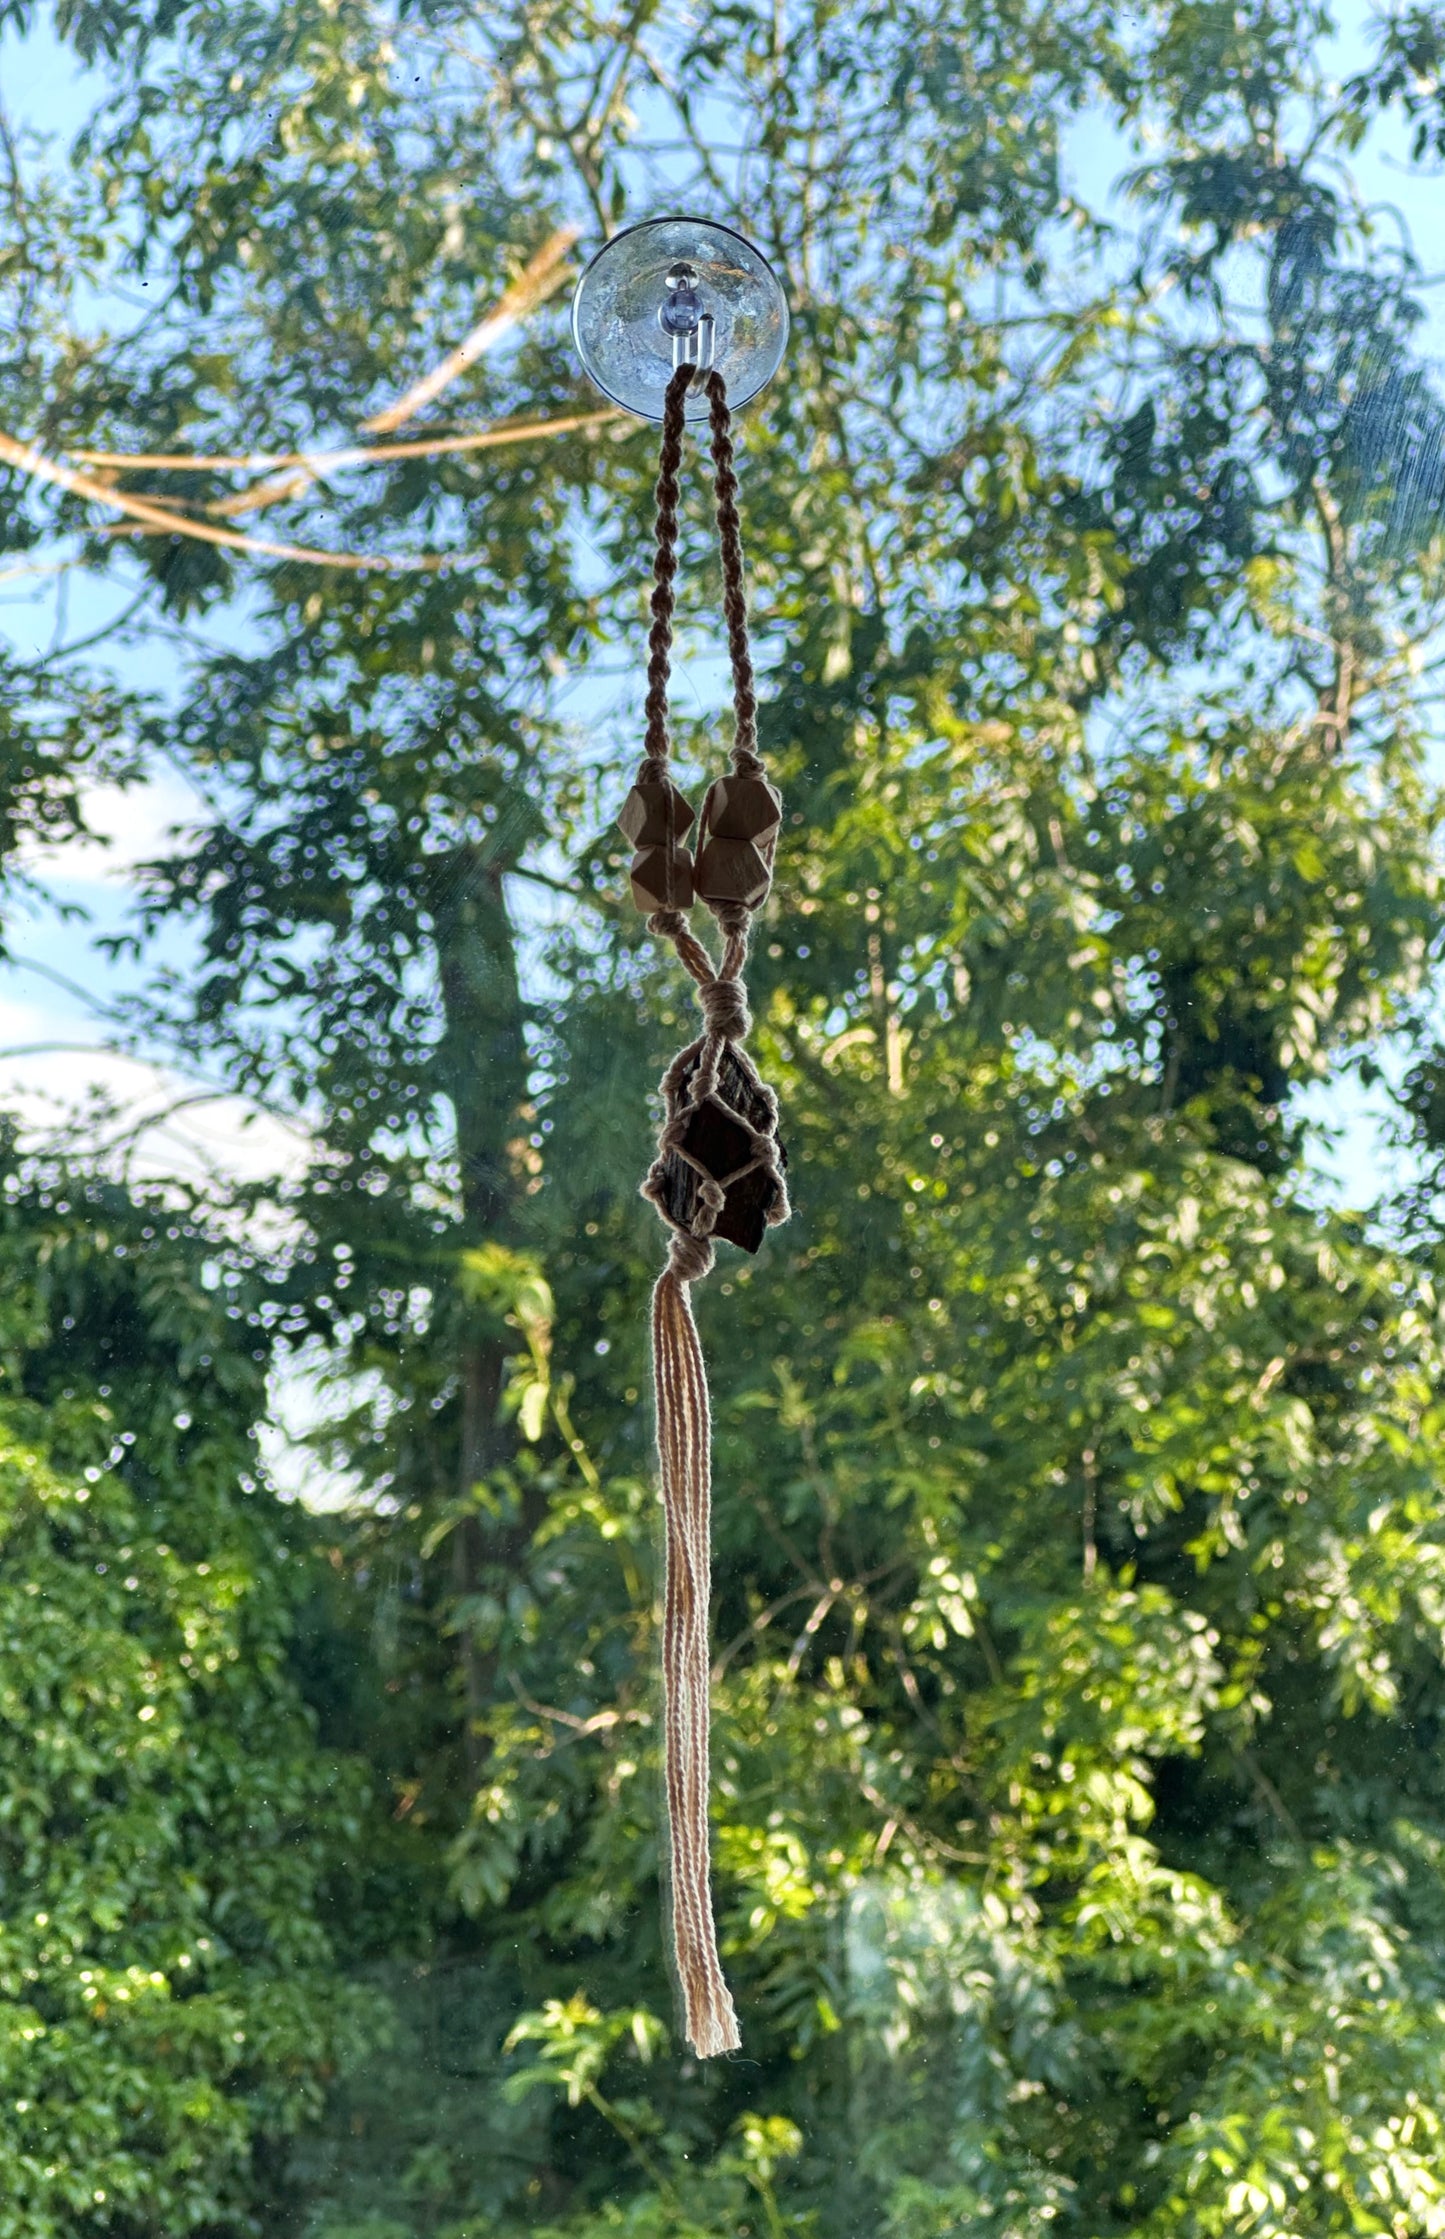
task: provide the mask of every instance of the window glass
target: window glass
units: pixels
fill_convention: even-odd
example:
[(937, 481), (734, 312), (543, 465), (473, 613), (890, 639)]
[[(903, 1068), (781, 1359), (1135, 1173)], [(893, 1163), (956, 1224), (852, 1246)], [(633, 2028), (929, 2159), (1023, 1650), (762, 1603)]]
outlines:
[[(0, 11), (0, 1109), (0, 2193), (24, 2239), (862, 2239), (1383, 2236), (1445, 2231), (1445, 1444), (1437, 1283), (1445, 1138), (1438, 704), (1445, 555), (1438, 255), (1445, 23), (1265, 0), (1017, 10), (986, 0), (487, 6), (442, 0), (19, 0)], [(687, 921), (710, 950), (747, 923), (748, 1053), (777, 1098), (792, 1218), (690, 1270), (712, 1401), (710, 1849), (718, 1938), (742, 2049), (706, 2059), (688, 2045), (671, 1946), (663, 1720), (664, 1591), (648, 1304), (669, 1240), (646, 1199), (666, 1070), (704, 1026), (672, 936), (678, 837), (624, 810), (645, 744), (659, 430), (588, 383), (568, 310), (586, 260), (628, 226), (677, 213), (739, 231), (778, 275), (790, 326), (775, 376), (733, 419), (765, 793), (721, 831), (735, 900)], [(733, 685), (706, 416), (680, 433), (670, 772), (708, 841), (733, 738)], [(659, 1380), (695, 1429), (698, 1386), (675, 1323)]]

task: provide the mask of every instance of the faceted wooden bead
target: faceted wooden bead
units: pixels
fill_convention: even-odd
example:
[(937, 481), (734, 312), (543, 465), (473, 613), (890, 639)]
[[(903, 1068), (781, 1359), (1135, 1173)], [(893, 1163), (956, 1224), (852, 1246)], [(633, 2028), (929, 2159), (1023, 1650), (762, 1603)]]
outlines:
[(766, 898), (771, 882), (771, 868), (768, 856), (750, 840), (727, 837), (709, 837), (699, 851), (693, 882), (698, 897), (709, 902), (740, 902), (754, 909)]
[(680, 790), (668, 780), (633, 784), (617, 820), (619, 828), (636, 849), (645, 850), (666, 846), (681, 839), (694, 821), (694, 812)]
[(727, 776), (714, 781), (707, 792), (702, 813), (702, 828), (709, 834), (722, 838), (755, 842), (766, 856), (768, 844), (775, 842), (782, 819), (782, 796), (765, 778), (750, 776)]
[(656, 846), (642, 849), (635, 855), (631, 868), (632, 895), (637, 908), (646, 914), (662, 909), (689, 910), (694, 900), (693, 856), (688, 848), (676, 846)]

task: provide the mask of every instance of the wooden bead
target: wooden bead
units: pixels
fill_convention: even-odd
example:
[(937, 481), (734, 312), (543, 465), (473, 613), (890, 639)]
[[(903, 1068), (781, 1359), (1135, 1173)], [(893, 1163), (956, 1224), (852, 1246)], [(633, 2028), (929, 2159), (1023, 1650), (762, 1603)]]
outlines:
[(694, 821), (694, 812), (680, 790), (668, 780), (633, 784), (617, 820), (619, 828), (636, 849), (644, 850), (666, 846), (681, 839)]
[(699, 852), (693, 882), (698, 898), (711, 902), (740, 902), (754, 909), (766, 898), (771, 882), (771, 869), (766, 855), (749, 840), (725, 837), (709, 837)]
[(693, 856), (688, 848), (675, 846), (656, 846), (638, 851), (631, 866), (632, 895), (637, 908), (646, 914), (662, 909), (688, 910), (692, 907), (694, 896)]
[(766, 852), (766, 844), (775, 841), (781, 824), (782, 796), (765, 778), (729, 776), (715, 780), (707, 792), (702, 813), (702, 827), (708, 834), (723, 838), (755, 842)]

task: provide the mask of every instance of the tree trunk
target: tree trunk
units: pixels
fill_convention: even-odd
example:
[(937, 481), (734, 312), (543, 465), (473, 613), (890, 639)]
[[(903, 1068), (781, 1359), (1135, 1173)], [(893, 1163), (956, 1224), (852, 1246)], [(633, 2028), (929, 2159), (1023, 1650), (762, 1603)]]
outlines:
[[(527, 1119), (527, 1061), (514, 934), (503, 889), (506, 864), (470, 846), (436, 859), (432, 902), (444, 1019), (438, 1069), (454, 1110), (464, 1212), (463, 1247), (489, 1241), (515, 1244), (519, 1240)], [(459, 1488), (465, 1499), (511, 1452), (511, 1434), (498, 1417), (508, 1343), (496, 1336), (470, 1331), (464, 1336), (460, 1365), (461, 1401)], [(458, 1627), (467, 1765), (474, 1780), (481, 1762), (476, 1727), (486, 1702), (488, 1674), (468, 1626)], [(476, 1591), (488, 1545), (481, 1518), (467, 1514), (452, 1535), (452, 1589), (459, 1603)]]

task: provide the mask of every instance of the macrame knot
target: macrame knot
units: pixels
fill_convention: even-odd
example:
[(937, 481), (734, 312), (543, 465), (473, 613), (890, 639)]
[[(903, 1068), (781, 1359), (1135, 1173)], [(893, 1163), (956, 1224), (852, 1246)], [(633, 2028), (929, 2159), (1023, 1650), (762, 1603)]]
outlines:
[(742, 982), (735, 979), (714, 978), (698, 987), (698, 999), (708, 1033), (730, 1042), (739, 1042), (745, 1039), (752, 1023)]
[(713, 901), (709, 905), (721, 931), (728, 940), (746, 941), (751, 928), (752, 910), (748, 903), (740, 901)]
[(672, 1230), (669, 1257), (669, 1269), (681, 1283), (689, 1284), (705, 1279), (715, 1265), (715, 1250), (710, 1238), (696, 1236), (680, 1230)]
[(647, 920), (647, 930), (656, 937), (677, 942), (688, 935), (687, 920), (681, 911), (662, 909), (652, 913)]

